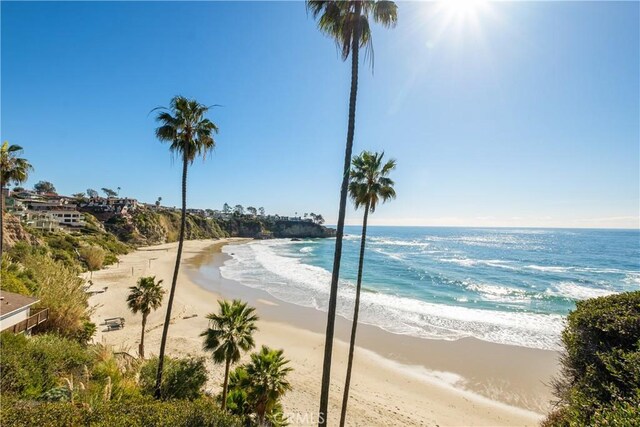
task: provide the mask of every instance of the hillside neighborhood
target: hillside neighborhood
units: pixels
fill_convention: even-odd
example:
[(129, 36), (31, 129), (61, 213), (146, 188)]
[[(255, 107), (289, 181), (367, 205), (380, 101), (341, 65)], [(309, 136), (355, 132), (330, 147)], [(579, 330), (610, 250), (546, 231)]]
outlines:
[[(112, 191), (106, 191), (107, 195), (103, 197), (98, 195), (96, 191), (90, 189), (86, 193), (77, 193), (71, 196), (60, 195), (54, 191), (44, 191), (30, 190), (18, 187), (12, 191), (7, 188), (3, 189), (2, 194), (5, 210), (19, 218), (23, 225), (36, 230), (53, 232), (58, 231), (70, 231), (84, 228), (87, 224), (86, 214), (90, 214), (99, 221), (103, 223), (120, 219), (129, 220), (139, 207), (161, 212), (179, 212), (179, 208), (160, 205), (161, 197), (154, 203), (143, 203), (134, 198), (120, 197)], [(226, 221), (239, 217), (258, 218), (268, 221), (281, 221), (302, 222), (321, 225), (325, 222), (321, 214), (305, 213), (301, 216), (296, 215), (292, 216), (272, 215), (266, 215), (264, 208), (244, 207), (240, 204), (233, 207), (225, 203), (222, 210), (187, 208), (187, 213), (205, 218)]]

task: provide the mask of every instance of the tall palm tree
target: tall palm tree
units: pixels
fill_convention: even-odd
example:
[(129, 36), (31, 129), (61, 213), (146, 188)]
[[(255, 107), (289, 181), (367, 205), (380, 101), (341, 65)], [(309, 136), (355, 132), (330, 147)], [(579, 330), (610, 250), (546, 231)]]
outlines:
[(336, 235), (336, 239), (327, 320), (319, 415), (319, 425), (325, 425), (327, 421), (327, 414), (331, 364), (339, 274), (340, 266), (350, 167), (355, 127), (355, 118), (358, 78), (359, 54), (360, 47), (372, 50), (371, 29), (369, 23), (369, 17), (386, 27), (394, 27), (397, 22), (397, 5), (391, 0), (353, 0), (349, 1), (333, 0), (306, 0), (307, 8), (318, 21), (319, 30), (334, 39), (345, 62), (351, 54), (351, 86), (350, 90), (347, 135)]
[(186, 223), (186, 198), (188, 166), (199, 156), (206, 158), (206, 154), (212, 150), (215, 146), (213, 135), (218, 132), (218, 127), (211, 121), (204, 117), (210, 107), (200, 104), (195, 100), (191, 100), (181, 96), (176, 96), (171, 101), (169, 108), (159, 107), (153, 110), (160, 110), (156, 119), (161, 125), (156, 129), (156, 137), (162, 142), (170, 142), (170, 152), (182, 158), (182, 203), (181, 222), (176, 259), (163, 330), (160, 349), (155, 392), (156, 399), (161, 397), (161, 388), (164, 356), (173, 303), (182, 253)]
[(364, 150), (359, 156), (354, 157), (350, 174), (349, 194), (354, 203), (356, 210), (364, 205), (364, 212), (358, 268), (353, 320), (351, 334), (347, 370), (341, 411), (340, 426), (344, 426), (346, 418), (346, 413), (352, 369), (358, 319), (365, 248), (368, 218), (369, 213), (374, 213), (379, 201), (385, 202), (396, 197), (393, 180), (388, 177), (389, 173), (397, 166), (395, 160), (389, 160), (383, 164), (384, 153), (372, 153)]
[(4, 229), (3, 221), (4, 205), (4, 191), (5, 185), (12, 183), (19, 184), (27, 180), (29, 172), (33, 169), (31, 165), (26, 159), (19, 157), (23, 150), (21, 146), (10, 144), (5, 140), (0, 147), (0, 261), (2, 257), (3, 248), (2, 244)]
[(286, 380), (287, 374), (293, 370), (286, 365), (290, 362), (283, 357), (283, 350), (273, 350), (266, 346), (262, 346), (261, 351), (251, 354), (251, 361), (245, 366), (247, 376), (250, 380), (248, 395), (248, 399), (251, 403), (258, 418), (258, 425), (263, 425), (265, 420), (265, 415), (271, 413), (278, 403), (280, 399), (291, 387), (290, 383)]
[(213, 359), (215, 363), (225, 363), (225, 372), (222, 399), (222, 410), (226, 408), (230, 364), (240, 361), (241, 351), (247, 351), (256, 346), (252, 335), (257, 328), (256, 324), (258, 317), (254, 314), (255, 310), (239, 300), (227, 301), (218, 301), (220, 308), (218, 314), (212, 313), (207, 316), (210, 321), (210, 327), (200, 335), (205, 337), (203, 348), (213, 353)]
[(137, 285), (129, 288), (130, 292), (127, 298), (127, 304), (130, 310), (136, 315), (139, 311), (142, 315), (142, 329), (139, 347), (139, 355), (144, 360), (144, 342), (145, 330), (148, 316), (152, 310), (157, 310), (161, 305), (163, 297), (166, 291), (161, 286), (163, 280), (155, 281), (155, 275), (148, 277), (142, 277), (138, 280)]

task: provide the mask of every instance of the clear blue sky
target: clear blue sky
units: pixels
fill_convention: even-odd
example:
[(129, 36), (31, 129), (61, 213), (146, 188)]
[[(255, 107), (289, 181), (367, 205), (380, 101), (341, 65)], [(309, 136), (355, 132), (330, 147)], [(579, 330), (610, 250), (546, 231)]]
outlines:
[[(113, 2), (109, 3), (18, 3), (2, 1), (1, 138), (22, 146), (35, 168), (28, 186), (40, 180), (52, 180), (61, 193), (74, 193), (89, 188), (122, 187), (122, 194), (152, 202), (160, 195), (168, 205), (179, 205), (180, 166), (154, 137), (153, 107), (165, 105), (178, 93), (208, 104), (223, 104), (209, 115), (220, 127), (215, 154), (204, 163), (197, 160), (189, 173), (189, 206), (219, 208), (225, 203), (259, 206), (281, 214), (318, 212), (335, 222), (346, 131), (350, 67), (339, 59), (333, 42), (319, 33), (302, 2), (184, 3)], [(638, 227), (640, 203), (639, 3), (547, 2), (482, 4), (476, 11), (443, 10), (437, 3), (400, 3), (398, 28), (390, 30), (374, 26), (375, 73), (361, 66), (354, 152), (383, 149), (399, 162), (395, 177), (398, 199), (378, 209), (371, 222), (378, 224)], [(349, 210), (348, 222), (359, 223), (361, 213)]]

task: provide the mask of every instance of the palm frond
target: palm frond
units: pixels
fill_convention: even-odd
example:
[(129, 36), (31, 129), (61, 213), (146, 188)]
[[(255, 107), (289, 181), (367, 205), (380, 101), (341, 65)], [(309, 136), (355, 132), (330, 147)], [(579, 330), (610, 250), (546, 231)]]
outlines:
[(383, 203), (390, 199), (395, 198), (394, 181), (387, 176), (396, 166), (396, 161), (391, 159), (383, 164), (384, 152), (380, 153), (372, 153), (364, 150), (360, 155), (354, 157), (352, 161), (352, 166), (350, 173), (349, 195), (353, 202), (356, 209), (368, 205), (370, 212), (374, 213), (381, 198)]

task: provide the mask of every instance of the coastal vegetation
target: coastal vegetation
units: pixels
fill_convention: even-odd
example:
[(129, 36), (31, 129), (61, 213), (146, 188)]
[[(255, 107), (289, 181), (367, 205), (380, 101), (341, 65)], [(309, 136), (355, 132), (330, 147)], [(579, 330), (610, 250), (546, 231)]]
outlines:
[(207, 317), (210, 323), (209, 328), (200, 335), (204, 338), (204, 350), (211, 353), (215, 363), (224, 363), (225, 367), (221, 406), (223, 410), (226, 408), (229, 373), (231, 364), (239, 361), (242, 353), (250, 350), (255, 346), (253, 334), (257, 328), (256, 323), (259, 319), (255, 314), (255, 309), (238, 300), (229, 301), (223, 300), (219, 302), (219, 313), (210, 313)]
[(35, 308), (41, 307), (49, 309), (49, 319), (44, 323), (36, 327), (35, 332), (54, 332), (63, 337), (74, 338), (81, 342), (86, 342), (95, 330), (95, 325), (90, 322), (90, 309), (88, 305), (88, 296), (84, 289), (85, 283), (78, 275), (81, 270), (79, 263), (70, 265), (53, 257), (54, 252), (46, 243), (39, 246), (32, 246), (26, 243), (18, 243), (6, 253), (2, 263), (2, 279), (0, 288), (4, 290), (37, 297), (40, 301)]
[(0, 424), (4, 426), (50, 426), (59, 425), (78, 426), (82, 425), (113, 426), (241, 426), (240, 419), (221, 411), (214, 399), (204, 394), (202, 388), (208, 377), (201, 359), (171, 359), (167, 361), (167, 382), (162, 385), (168, 399), (158, 401), (151, 397), (155, 390), (156, 359), (142, 363), (124, 358), (107, 347), (97, 344), (89, 346), (53, 333), (36, 335), (32, 337), (3, 333), (0, 337), (1, 366), (0, 387), (2, 391), (2, 406), (0, 410)]
[[(208, 374), (203, 357), (192, 357), (180, 359), (167, 356), (165, 360), (165, 371), (163, 375), (163, 379), (160, 396), (162, 400), (183, 399), (193, 400), (204, 396), (204, 387), (208, 378)], [(159, 359), (155, 357), (143, 363), (140, 373), (140, 380), (141, 392), (145, 395), (154, 396), (155, 392), (155, 383)]]
[(336, 312), (337, 296), (347, 200), (350, 168), (355, 130), (355, 119), (358, 82), (359, 52), (360, 48), (366, 48), (373, 67), (373, 51), (370, 18), (385, 27), (394, 27), (397, 22), (397, 6), (394, 1), (384, 0), (366, 1), (306, 0), (307, 9), (318, 22), (318, 28), (335, 41), (344, 62), (351, 56), (351, 85), (349, 98), (348, 125), (336, 233), (336, 240), (328, 309), (320, 400), (318, 417), (320, 425), (326, 425), (329, 395), (331, 363)]
[(142, 277), (138, 279), (137, 285), (129, 288), (130, 292), (127, 298), (127, 305), (134, 314), (141, 313), (142, 317), (141, 336), (139, 346), (139, 356), (144, 359), (144, 342), (145, 330), (147, 322), (147, 318), (151, 311), (160, 308), (165, 291), (161, 286), (162, 280), (156, 281), (154, 276), (150, 277)]
[(374, 213), (379, 202), (385, 202), (396, 197), (393, 180), (388, 177), (389, 173), (397, 166), (395, 160), (389, 160), (383, 163), (384, 153), (373, 153), (365, 151), (353, 159), (350, 174), (349, 194), (354, 203), (356, 209), (364, 206), (364, 209), (356, 287), (356, 291), (347, 365), (340, 420), (340, 427), (345, 425), (356, 338), (362, 281), (368, 220), (369, 213)]
[(247, 425), (268, 425), (273, 427), (284, 426), (288, 424), (283, 412), (280, 400), (291, 387), (287, 379), (287, 374), (293, 370), (287, 366), (289, 362), (283, 355), (283, 350), (275, 350), (263, 345), (260, 351), (252, 354), (249, 362), (236, 368), (230, 376), (228, 402), (228, 407), (232, 414), (240, 416)]
[(170, 151), (182, 159), (182, 172), (181, 189), (182, 195), (180, 232), (179, 233), (176, 260), (167, 306), (160, 349), (156, 383), (156, 397), (160, 398), (161, 390), (164, 358), (172, 307), (177, 283), (186, 228), (186, 206), (188, 166), (199, 156), (205, 158), (207, 153), (212, 151), (215, 146), (213, 135), (218, 132), (218, 127), (211, 121), (203, 116), (207, 113), (208, 108), (194, 100), (190, 100), (181, 96), (177, 96), (172, 99), (170, 108), (160, 107), (156, 120), (161, 124), (156, 130), (156, 135), (161, 142), (170, 142)]
[(553, 382), (555, 394), (558, 399), (555, 410), (549, 415), (543, 424), (544, 427), (561, 427), (595, 425), (600, 426), (619, 426), (626, 427), (637, 426), (640, 421), (640, 291), (635, 291), (587, 300), (578, 302), (575, 310), (570, 313), (567, 319), (567, 325), (562, 335), (564, 349), (561, 359), (561, 375)]
[[(4, 215), (5, 209), (4, 200), (4, 190), (6, 185), (12, 183), (19, 184), (26, 181), (32, 168), (31, 164), (24, 158), (20, 157), (23, 150), (21, 146), (10, 144), (5, 140), (0, 147), (0, 230), (4, 236)], [(0, 259), (2, 258), (3, 250), (3, 242), (4, 238), (0, 238)]]
[[(282, 411), (281, 399), (291, 387), (286, 377), (291, 370), (282, 350), (275, 350), (264, 346), (230, 374), (229, 391), (227, 395), (227, 379), (221, 393), (216, 396), (205, 389), (209, 376), (203, 357), (166, 358), (160, 396), (157, 401), (156, 377), (159, 359), (132, 358), (128, 353), (116, 353), (109, 347), (72, 336), (62, 336), (58, 330), (37, 331), (33, 337), (9, 333), (0, 334), (0, 388), (3, 394), (3, 404), (0, 410), (0, 424), (10, 426), (64, 425), (128, 425), (189, 426), (193, 425), (214, 426), (281, 426), (287, 423)], [(214, 356), (226, 361), (227, 371), (231, 361), (238, 361), (241, 350), (246, 351), (252, 348), (256, 317), (253, 308), (239, 301), (222, 301), (219, 321), (212, 321), (212, 328), (203, 333), (205, 348), (212, 348)], [(141, 282), (157, 285), (150, 276)]]

